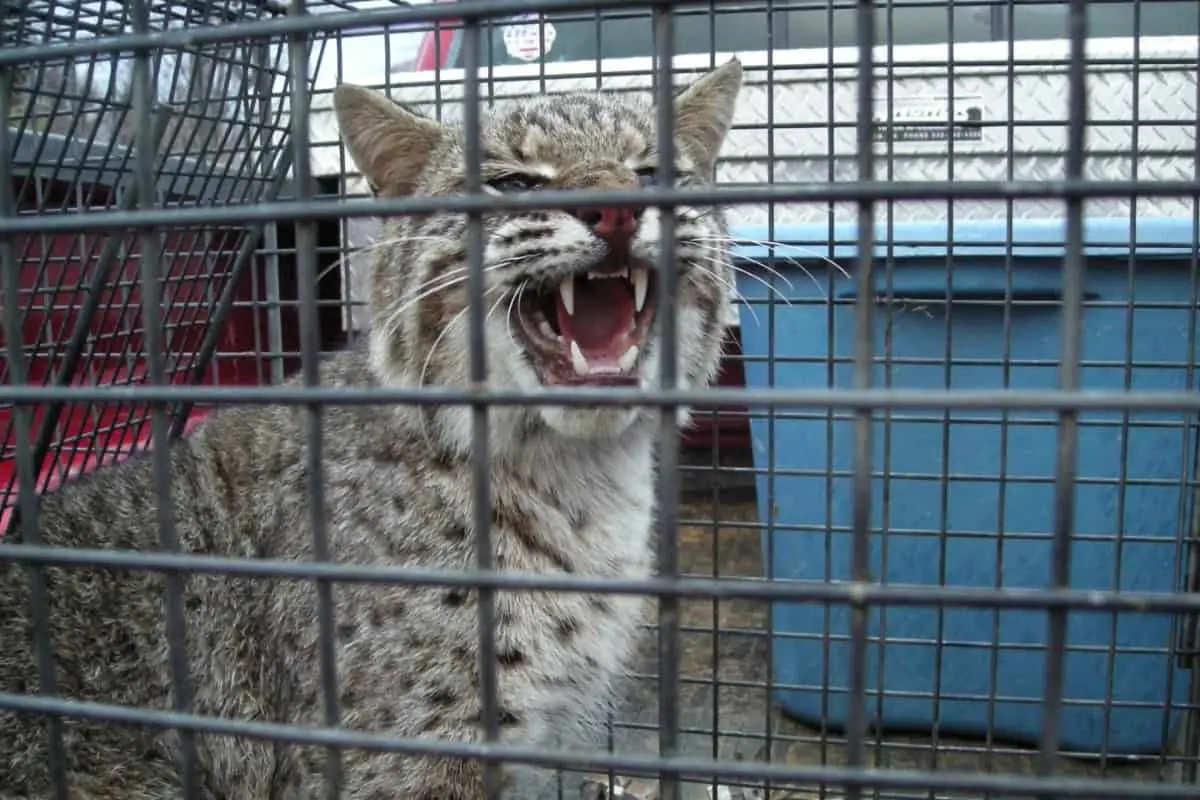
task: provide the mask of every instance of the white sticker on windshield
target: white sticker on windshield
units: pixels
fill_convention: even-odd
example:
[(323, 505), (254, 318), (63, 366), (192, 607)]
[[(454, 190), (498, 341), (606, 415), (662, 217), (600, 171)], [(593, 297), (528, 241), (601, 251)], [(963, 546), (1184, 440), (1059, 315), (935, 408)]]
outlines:
[(542, 22), (537, 14), (526, 14), (512, 18), (511, 22), (505, 25), (503, 32), (504, 45), (509, 56), (527, 62), (532, 62), (547, 55), (552, 49), (556, 36), (556, 29), (551, 22)]

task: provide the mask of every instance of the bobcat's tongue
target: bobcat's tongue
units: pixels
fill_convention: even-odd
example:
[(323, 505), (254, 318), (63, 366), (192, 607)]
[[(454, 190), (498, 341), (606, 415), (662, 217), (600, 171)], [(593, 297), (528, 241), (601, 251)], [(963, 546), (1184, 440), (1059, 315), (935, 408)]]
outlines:
[(580, 279), (574, 281), (573, 302), (573, 313), (568, 313), (560, 293), (558, 305), (558, 318), (560, 329), (565, 338), (578, 342), (585, 355), (603, 356), (610, 352), (613, 357), (621, 355), (615, 348), (623, 343), (634, 324), (634, 301), (627, 282), (622, 279), (604, 279), (594, 280)]
[(556, 304), (558, 328), (567, 345), (576, 373), (582, 375), (620, 373), (630, 365), (620, 363), (631, 344), (630, 338), (635, 325), (635, 303), (631, 284), (622, 276), (590, 278), (576, 276), (568, 279), (560, 289)]

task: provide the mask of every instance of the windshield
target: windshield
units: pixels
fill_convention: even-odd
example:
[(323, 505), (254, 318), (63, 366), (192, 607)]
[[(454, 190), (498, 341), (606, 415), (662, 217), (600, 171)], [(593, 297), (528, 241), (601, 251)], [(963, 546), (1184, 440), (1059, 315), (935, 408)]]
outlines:
[[(713, 8), (678, 9), (675, 13), (675, 52), (681, 54), (854, 46), (856, 42), (856, 6), (851, 2), (836, 0), (781, 2), (721, 2)], [(481, 38), (481, 64), (495, 66), (652, 56), (655, 50), (650, 10), (520, 14), (485, 24)], [(881, 4), (875, 13), (878, 44), (911, 45), (962, 42), (1067, 38), (1067, 2), (1011, 3), (1006, 0), (962, 0), (952, 4), (930, 0), (894, 0), (890, 8)], [(1200, 4), (1194, 0), (1141, 2), (1134, 0), (1093, 0), (1088, 9), (1088, 37), (1131, 37), (1137, 30), (1143, 36), (1200, 36)], [(461, 48), (456, 44), (449, 55), (448, 66), (461, 67)]]

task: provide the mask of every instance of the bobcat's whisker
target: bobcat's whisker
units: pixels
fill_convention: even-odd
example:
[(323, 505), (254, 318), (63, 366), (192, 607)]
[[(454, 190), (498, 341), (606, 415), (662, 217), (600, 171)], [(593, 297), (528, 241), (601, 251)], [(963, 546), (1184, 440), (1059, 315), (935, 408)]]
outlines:
[[(446, 335), (470, 308), (469, 304), (454, 315), (442, 329), (431, 345), (424, 361), (418, 379), (417, 386), (425, 386), (425, 377), (435, 352)], [(487, 321), (503, 299), (503, 294), (489, 309), (485, 314), (484, 320)], [(493, 292), (499, 290), (499, 286), (485, 288), (484, 297)]]
[[(447, 282), (447, 287), (466, 280), (469, 274), (469, 267), (464, 265), (443, 271), (431, 277), (414, 287), (408, 294), (412, 295), (420, 293), (430, 288), (435, 284), (443, 281)], [(483, 273), (487, 274), (520, 261), (520, 257), (513, 257), (484, 266)], [(424, 294), (419, 299), (423, 299), (428, 294)], [(413, 300), (418, 299), (413, 296)]]
[[(443, 328), (433, 342), (430, 347), (418, 376), (417, 385), (422, 387), (426, 385), (425, 381), (426, 375), (436, 351), (446, 335), (463, 317), (470, 309), (469, 303), (452, 316), (450, 320)], [(435, 449), (428, 430), (427, 415), (422, 415), (422, 421), (421, 432), (426, 444), (431, 450)], [(484, 315), (485, 324), (504, 297), (502, 294)], [(485, 289), (484, 296), (501, 288), (499, 285)], [(426, 406), (432, 410), (437, 408)]]
[[(818, 249), (770, 240), (760, 240), (744, 237), (715, 237), (703, 236), (693, 237), (699, 240), (720, 241), (730, 245), (748, 244), (771, 248), (790, 250), (815, 258), (834, 268), (845, 278), (851, 278), (850, 273), (838, 262), (824, 255)], [(781, 256), (783, 260), (800, 266), (793, 257)]]
[(511, 296), (505, 319), (505, 327), (511, 341), (515, 341), (512, 334), (512, 318), (514, 310), (518, 305), (525, 290), (525, 284), (520, 284), (516, 289)]
[(373, 251), (388, 247), (400, 246), (407, 242), (422, 241), (444, 241), (444, 237), (411, 235), (402, 237), (393, 237), (375, 241), (369, 243), (348, 248), (348, 252), (320, 271), (317, 277), (318, 280), (324, 279), (335, 270), (346, 264), (355, 254), (369, 254)]
[[(425, 386), (425, 376), (438, 346), (446, 334), (470, 307), (466, 306), (454, 315), (434, 340), (427, 354), (418, 377), (417, 386), (421, 387)], [(437, 406), (423, 406), (420, 410), (421, 423), (420, 428), (421, 434), (425, 444), (431, 452), (437, 451), (429, 432), (429, 425), (430, 419), (437, 410)]]
[[(763, 277), (726, 259), (720, 259), (710, 256), (701, 257), (710, 263), (743, 275), (761, 284), (768, 292), (772, 293), (782, 302), (791, 305), (790, 299), (776, 287)], [(730, 285), (731, 290), (736, 294), (738, 293), (735, 285)]]
[[(775, 268), (764, 262), (754, 258), (746, 256), (739, 256), (738, 259), (744, 261), (754, 264), (783, 282), (787, 285), (789, 289), (795, 289), (792, 281)], [(698, 241), (716, 242), (731, 245), (737, 241), (726, 237), (697, 237)], [(795, 262), (791, 259), (785, 259), (790, 262), (794, 263), (798, 268), (807, 273), (809, 272), (804, 266)]]
[[(733, 282), (717, 273), (716, 270), (701, 263), (693, 260), (691, 263), (693, 267), (707, 275), (712, 279), (720, 283), (728, 289), (731, 293), (736, 302), (745, 304), (757, 323), (762, 325), (754, 309), (738, 292)], [(718, 262), (714, 259), (710, 259), (719, 266), (725, 265), (724, 262)]]
[[(790, 305), (790, 301), (781, 293), (761, 276), (757, 275), (743, 267), (729, 261), (727, 266), (734, 271), (760, 283)], [(746, 261), (755, 265), (787, 284), (788, 288), (794, 289), (793, 282), (777, 270), (765, 263), (752, 258), (741, 257), (741, 261)], [(796, 266), (811, 282), (824, 299), (828, 301), (828, 296), (814, 274), (800, 263), (794, 262)]]
[[(467, 280), (468, 267), (458, 267), (440, 274), (418, 285), (409, 295), (407, 300), (391, 312), (386, 324), (393, 325), (406, 312), (414, 306), (429, 297), (463, 283)], [(515, 262), (515, 259), (505, 259), (483, 268), (485, 274), (510, 265)], [(500, 288), (498, 284), (490, 288)]]

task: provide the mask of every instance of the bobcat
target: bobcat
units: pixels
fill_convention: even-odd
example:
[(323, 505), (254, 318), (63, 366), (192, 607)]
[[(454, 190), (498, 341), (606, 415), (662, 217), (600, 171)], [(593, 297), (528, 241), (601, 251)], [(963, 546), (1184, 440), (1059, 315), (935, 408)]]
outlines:
[[(656, 309), (668, 302), (677, 307), (679, 384), (703, 387), (716, 372), (732, 283), (725, 225), (720, 210), (682, 206), (676, 210), (678, 290), (673, 298), (658, 293), (659, 221), (656, 209), (600, 208), (571, 211), (489, 211), (483, 214), (487, 360), (490, 385), (519, 391), (551, 386), (653, 386), (660, 371)], [(629, 579), (651, 575), (656, 412), (645, 407), (507, 407), (489, 409), (491, 533), (498, 570)], [(451, 570), (474, 568), (470, 408), (360, 405), (324, 408), (321, 417), (325, 529), (334, 562)], [(333, 588), (336, 676), (342, 726), (362, 732), (469, 742), (482, 741), (476, 592), (464, 588), (341, 582)], [(303, 407), (276, 405), (223, 409), (169, 449), (173, 521), (183, 552), (250, 559), (313, 560), (307, 411)], [(316, 586), (310, 581), (195, 574), (185, 577), (186, 652), (196, 714), (310, 726), (324, 719)], [(645, 599), (628, 595), (499, 591), (495, 598), (499, 720), (503, 741), (528, 745), (601, 719), (634, 643)], [(470, 386), (465, 214), (437, 213), (386, 220), (371, 277), (371, 330), (365, 342), (321, 364), (322, 385), (359, 387)], [(488, 193), (641, 185), (657, 168), (652, 99), (602, 92), (535, 97), (481, 112), (482, 181)], [(56, 566), (46, 570), (57, 690), (65, 698), (167, 710), (174, 705), (161, 573)], [(453, 196), (464, 192), (463, 130), (416, 115), (375, 92), (343, 84), (334, 95), (344, 146), (379, 196)], [(44, 496), (37, 519), (42, 539), (52, 546), (154, 551), (159, 537), (152, 460), (136, 457)], [(173, 731), (72, 718), (63, 723), (70, 797), (147, 800), (180, 796), (179, 736)], [(323, 747), (201, 732), (196, 737), (199, 797), (244, 800), (323, 797)], [(364, 800), (474, 800), (483, 796), (481, 765), (466, 759), (347, 749), (341, 752), (342, 796)], [(675, 97), (678, 184), (708, 184), (731, 122), (743, 72), (736, 59), (700, 77)], [(42, 798), (51, 794), (46, 718), (0, 708), (0, 798)], [(0, 563), (0, 691), (38, 692), (27, 572), (5, 560)]]

